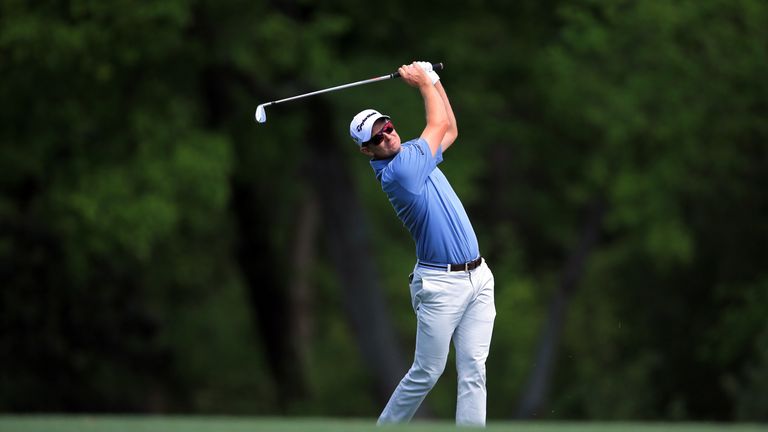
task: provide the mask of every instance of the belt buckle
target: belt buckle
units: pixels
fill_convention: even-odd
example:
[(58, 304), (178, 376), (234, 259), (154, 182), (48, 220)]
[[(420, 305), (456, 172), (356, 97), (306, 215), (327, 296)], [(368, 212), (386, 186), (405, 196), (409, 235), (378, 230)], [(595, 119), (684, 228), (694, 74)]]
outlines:
[(465, 272), (469, 272), (469, 266), (470, 262), (466, 262), (468, 263), (465, 263)]

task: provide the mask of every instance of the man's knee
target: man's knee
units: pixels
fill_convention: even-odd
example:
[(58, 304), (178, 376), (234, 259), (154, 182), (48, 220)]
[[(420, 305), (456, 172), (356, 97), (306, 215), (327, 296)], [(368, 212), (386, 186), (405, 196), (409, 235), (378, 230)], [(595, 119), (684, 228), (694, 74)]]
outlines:
[(428, 378), (428, 384), (432, 387), (434, 386), (440, 377), (443, 373), (445, 367), (445, 363), (443, 363), (439, 368), (435, 368), (426, 370)]
[(414, 363), (409, 373), (410, 378), (414, 381), (431, 388), (434, 386), (444, 371), (446, 363), (445, 359), (441, 361), (419, 362)]

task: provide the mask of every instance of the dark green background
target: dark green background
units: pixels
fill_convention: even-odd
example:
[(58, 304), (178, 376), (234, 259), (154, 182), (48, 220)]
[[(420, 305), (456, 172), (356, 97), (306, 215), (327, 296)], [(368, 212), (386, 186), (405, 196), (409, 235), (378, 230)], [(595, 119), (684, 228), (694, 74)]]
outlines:
[[(200, 0), (31, 2), (0, 1), (0, 406), (1, 412), (133, 412), (375, 417), (383, 405), (382, 369), (405, 372), (412, 351), (414, 323), (406, 280), (414, 261), (413, 244), (347, 133), (350, 117), (368, 106), (390, 114), (404, 140), (419, 135), (425, 121), (419, 93), (399, 81), (389, 81), (267, 108), (267, 124), (255, 124), (252, 114), (259, 103), (387, 73), (412, 60), (444, 61), (443, 80), (458, 119), (460, 135), (441, 165), (469, 212), (483, 252), (496, 276), (497, 319), (488, 367), (489, 418), (768, 420), (768, 4), (763, 0), (521, 1), (412, 2)], [(452, 364), (427, 401), (423, 415), (449, 420), (454, 413), (455, 379)], [(393, 353), (374, 366), (375, 353)]]

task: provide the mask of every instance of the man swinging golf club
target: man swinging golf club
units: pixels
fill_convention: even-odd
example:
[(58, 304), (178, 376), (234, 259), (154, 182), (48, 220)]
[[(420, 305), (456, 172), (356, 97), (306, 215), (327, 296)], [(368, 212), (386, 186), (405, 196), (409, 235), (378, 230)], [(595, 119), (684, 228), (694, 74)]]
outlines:
[(461, 202), (444, 175), (437, 166), (443, 159), (443, 153), (453, 144), (458, 134), (457, 124), (447, 96), (437, 74), (426, 61), (401, 66), (398, 71), (403, 81), (419, 90), (425, 103), (426, 127), (418, 138), (402, 143), (390, 117), (369, 108), (355, 115), (350, 125), (350, 133), (362, 153), (371, 158), (370, 162), (377, 178), (399, 217), (408, 229), (416, 242), (417, 263), (409, 279), (412, 305), (417, 317), (417, 330), (414, 360), (410, 369), (394, 391), (378, 420), (378, 425), (408, 422), (443, 372), (452, 339), (455, 347), (458, 378), (456, 423), (461, 425), (484, 426), (486, 418), (486, 375), (485, 364), (489, 351), (495, 314), (493, 275), (480, 254), (476, 236)]

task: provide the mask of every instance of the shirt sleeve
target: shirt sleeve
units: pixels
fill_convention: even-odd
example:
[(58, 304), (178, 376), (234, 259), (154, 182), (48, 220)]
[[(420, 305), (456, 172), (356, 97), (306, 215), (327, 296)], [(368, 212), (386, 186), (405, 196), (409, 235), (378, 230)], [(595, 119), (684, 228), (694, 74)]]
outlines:
[(443, 161), (442, 154), (442, 147), (440, 146), (433, 157), (427, 141), (422, 138), (418, 138), (403, 145), (400, 151), (390, 164), (392, 178), (405, 189), (414, 194), (420, 194), (424, 187), (427, 178), (439, 163)]

